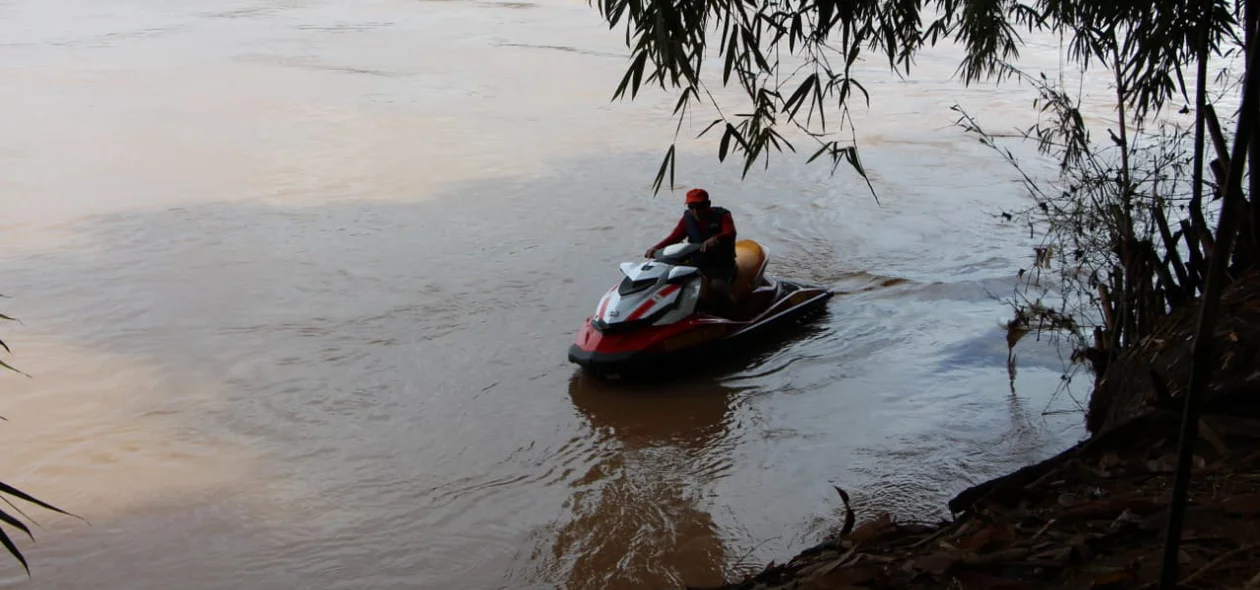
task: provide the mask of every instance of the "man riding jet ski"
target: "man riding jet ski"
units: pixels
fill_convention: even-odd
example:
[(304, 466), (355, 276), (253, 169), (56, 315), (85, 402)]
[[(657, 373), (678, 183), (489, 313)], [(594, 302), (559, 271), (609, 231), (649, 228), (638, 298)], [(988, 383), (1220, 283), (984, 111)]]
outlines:
[(737, 240), (734, 224), (729, 211), (711, 205), (706, 191), (695, 188), (686, 194), (688, 209), (671, 234), (647, 252), (648, 261), (620, 263), (621, 280), (606, 291), (578, 331), (568, 353), (569, 361), (600, 374), (618, 374), (640, 368), (659, 371), (667, 359), (689, 358), (769, 327), (784, 323), (822, 305), (834, 294), (827, 288), (767, 275), (769, 252), (754, 240)]
[(653, 258), (656, 251), (687, 238), (688, 242), (701, 245), (697, 254), (693, 255), (692, 261), (707, 280), (707, 304), (720, 315), (728, 315), (733, 312), (735, 307), (731, 292), (731, 285), (736, 269), (736, 230), (731, 213), (725, 208), (712, 206), (708, 192), (704, 189), (694, 188), (686, 193), (685, 202), (687, 208), (673, 230), (668, 236), (646, 251), (645, 258)]

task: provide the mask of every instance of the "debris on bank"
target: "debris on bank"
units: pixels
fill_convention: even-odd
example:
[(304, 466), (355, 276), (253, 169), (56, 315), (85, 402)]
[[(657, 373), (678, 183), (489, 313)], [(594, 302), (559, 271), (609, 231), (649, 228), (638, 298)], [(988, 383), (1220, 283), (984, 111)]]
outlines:
[[(1090, 398), (1086, 425), (1091, 435), (1111, 429), (1152, 409), (1161, 408), (1179, 412), (1192, 370), (1192, 347), (1198, 319), (1199, 306), (1191, 305), (1174, 312), (1131, 350), (1119, 357), (1098, 382)], [(1216, 405), (1224, 408), (1260, 405), (1260, 398), (1249, 398), (1249, 391), (1260, 379), (1260, 272), (1252, 272), (1239, 278), (1223, 292), (1214, 331), (1215, 337), (1213, 347), (1217, 365), (1209, 383), (1207, 399), (1217, 399)]]
[[(773, 564), (743, 581), (723, 586), (720, 590), (782, 590), (962, 588), (987, 590), (1054, 589), (1155, 589), (1159, 574), (1180, 429), (1179, 405), (1189, 374), (1189, 353), (1197, 312), (1168, 318), (1163, 330), (1114, 364), (1100, 384), (1109, 397), (1090, 407), (1103, 429), (1090, 439), (1050, 459), (963, 491), (948, 504), (956, 519), (935, 525), (901, 524), (886, 513), (858, 523), (845, 491), (839, 490), (846, 507), (846, 521), (840, 533), (783, 564)], [(1217, 330), (1219, 367), (1204, 405), (1181, 544), (1179, 572), (1183, 588), (1260, 589), (1260, 362), (1260, 275), (1235, 284), (1225, 295)]]

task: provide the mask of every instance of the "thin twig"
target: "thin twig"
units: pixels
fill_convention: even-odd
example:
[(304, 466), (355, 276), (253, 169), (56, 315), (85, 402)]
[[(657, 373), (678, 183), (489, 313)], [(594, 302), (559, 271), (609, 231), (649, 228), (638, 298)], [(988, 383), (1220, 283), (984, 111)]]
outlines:
[(1031, 537), (1029, 541), (1035, 541), (1043, 534), (1053, 525), (1058, 521), (1052, 518)]
[(0, 500), (4, 501), (4, 502), (19, 514), (38, 527), (40, 526), (38, 522), (33, 518), (26, 513), (12, 502), (6, 498), (0, 495)]
[(1203, 575), (1210, 570), (1235, 557), (1241, 554), (1245, 554), (1260, 548), (1260, 543), (1252, 543), (1227, 552), (1219, 556), (1215, 559), (1200, 568), (1182, 580), (1180, 585), (1187, 585)]
[(909, 547), (911, 549), (915, 549), (924, 546), (954, 530), (962, 523), (966, 520), (967, 516), (965, 514), (964, 517), (948, 525), (941, 528), (929, 536), (917, 542)]
[(781, 536), (777, 536), (762, 541), (755, 546), (732, 563), (734, 567), (739, 567), (747, 565), (751, 565), (755, 566), (757, 564), (746, 564), (745, 560), (763, 546), (769, 542), (781, 539)]

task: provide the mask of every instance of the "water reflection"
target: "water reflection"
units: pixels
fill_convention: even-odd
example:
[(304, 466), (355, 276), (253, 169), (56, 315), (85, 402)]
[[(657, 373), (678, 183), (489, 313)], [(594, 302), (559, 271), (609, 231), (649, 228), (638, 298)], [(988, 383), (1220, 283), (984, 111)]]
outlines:
[(710, 376), (697, 376), (678, 382), (607, 383), (578, 372), (570, 380), (569, 393), (575, 408), (597, 441), (598, 455), (589, 471), (573, 484), (573, 493), (566, 505), (572, 517), (553, 537), (551, 554), (570, 589), (714, 586), (723, 580), (728, 557), (720, 532), (705, 506), (711, 484), (732, 467), (728, 436), (733, 413), (746, 389), (729, 386)]
[(629, 450), (668, 446), (675, 446), (692, 452), (707, 449), (721, 440), (726, 434), (727, 420), (731, 405), (744, 389), (725, 385), (720, 377), (713, 370), (697, 372), (682, 380), (646, 379), (621, 383), (595, 378), (576, 370), (569, 381), (569, 393), (575, 408), (589, 427), (602, 437), (611, 436)]

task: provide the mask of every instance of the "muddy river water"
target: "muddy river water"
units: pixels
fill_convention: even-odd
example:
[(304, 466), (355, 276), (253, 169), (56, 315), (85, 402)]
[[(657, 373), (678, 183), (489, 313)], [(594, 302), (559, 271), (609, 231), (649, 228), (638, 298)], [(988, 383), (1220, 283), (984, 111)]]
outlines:
[[(717, 164), (713, 140), (683, 143), (678, 184), (705, 187), (734, 214), (739, 233), (771, 249), (770, 273), (829, 285), (841, 292), (809, 328), (710, 370), (647, 386), (614, 386), (579, 376), (564, 356), (574, 332), (626, 261), (666, 234), (681, 210), (681, 192), (652, 197), (649, 185), (673, 130), (671, 97), (651, 92), (632, 104), (608, 101), (626, 65), (623, 38), (582, 1), (262, 0), (3, 0), (0, 8), (0, 305), (23, 323), (0, 326), (15, 354), (3, 357), (33, 376), (2, 375), (0, 478), (84, 517), (87, 523), (34, 509), (37, 542), (19, 541), (33, 564), (31, 579), (11, 559), (0, 562), (0, 587), (43, 589), (628, 588), (711, 584), (814, 544), (842, 512), (833, 483), (848, 490), (863, 517), (884, 509), (923, 519), (945, 516), (945, 500), (972, 483), (1054, 454), (1083, 434), (1074, 400), (1057, 390), (1063, 365), (1053, 345), (1021, 344), (1017, 396), (1009, 391), (1001, 302), (1032, 255), (1026, 228), (999, 225), (996, 212), (1024, 201), (1012, 170), (954, 125), (950, 104), (961, 102), (995, 129), (1030, 123), (1032, 92), (1024, 85), (965, 87), (950, 79), (958, 55), (945, 50), (925, 56), (909, 81), (884, 74), (877, 58), (864, 65), (873, 103), (854, 112), (860, 146), (881, 201), (852, 173), (779, 156), (741, 183), (737, 164)], [(1054, 68), (1059, 48), (1041, 43), (1025, 57)]]

